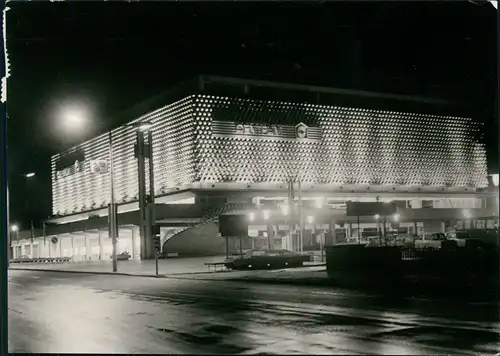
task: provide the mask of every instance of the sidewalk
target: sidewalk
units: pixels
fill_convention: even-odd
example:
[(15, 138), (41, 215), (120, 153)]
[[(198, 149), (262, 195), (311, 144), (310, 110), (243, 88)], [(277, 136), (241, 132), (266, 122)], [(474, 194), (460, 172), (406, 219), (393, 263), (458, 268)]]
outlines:
[[(205, 263), (223, 262), (225, 256), (213, 256), (211, 257), (182, 258), (159, 260), (158, 275), (166, 277), (179, 276), (180, 278), (201, 279), (229, 279), (240, 278), (243, 276), (259, 275), (268, 273), (271, 278), (276, 278), (278, 272), (283, 271), (303, 272), (311, 269), (309, 267), (305, 267), (293, 269), (265, 271), (232, 271), (214, 272), (212, 267), (210, 273)], [(138, 276), (151, 277), (156, 275), (155, 268), (155, 260), (142, 261), (138, 260), (131, 260), (129, 261), (118, 261), (117, 273), (112, 272), (112, 261), (95, 261), (71, 263), (51, 264), (35, 264), (29, 263), (15, 264), (11, 264), (9, 269), (14, 270), (27, 270), (54, 271), (83, 273), (112, 274)], [(317, 266), (319, 263), (306, 262), (305, 266)], [(324, 265), (319, 268), (325, 269)]]
[(306, 267), (275, 270), (236, 271), (232, 271), (213, 273), (180, 274), (169, 276), (171, 278), (209, 281), (236, 281), (262, 283), (280, 283), (289, 284), (312, 285), (323, 285), (328, 284), (329, 280), (326, 271), (326, 266), (322, 265), (318, 266), (311, 265)]

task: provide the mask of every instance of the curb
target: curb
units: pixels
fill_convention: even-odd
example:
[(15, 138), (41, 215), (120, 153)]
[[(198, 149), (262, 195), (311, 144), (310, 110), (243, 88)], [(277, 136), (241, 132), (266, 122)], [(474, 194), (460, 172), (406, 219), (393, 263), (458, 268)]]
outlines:
[(31, 271), (48, 272), (68, 273), (77, 274), (103, 275), (116, 275), (123, 276), (138, 277), (161, 278), (166, 278), (166, 275), (157, 275), (159, 276), (148, 274), (135, 274), (120, 272), (114, 272), (92, 271), (83, 271), (65, 270), (43, 269), (21, 268), (9, 268), (9, 270)]

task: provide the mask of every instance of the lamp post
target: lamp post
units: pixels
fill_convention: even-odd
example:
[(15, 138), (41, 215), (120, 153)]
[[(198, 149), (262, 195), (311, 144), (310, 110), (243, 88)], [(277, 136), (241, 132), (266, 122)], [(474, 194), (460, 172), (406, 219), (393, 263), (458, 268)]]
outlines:
[(117, 273), (117, 247), (118, 227), (117, 220), (118, 216), (117, 211), (117, 206), (115, 201), (114, 188), (114, 158), (113, 149), (112, 130), (108, 131), (109, 151), (109, 164), (110, 186), (110, 203), (108, 209), (108, 224), (109, 234), (112, 240), (112, 271)]
[[(34, 230), (34, 224), (32, 208), (28, 198), (26, 198), (26, 206), (28, 211), (30, 222), (30, 251), (33, 256), (33, 250)], [(36, 173), (34, 172), (30, 172), (28, 173), (22, 174), (26, 181), (28, 186), (31, 188), (29, 182), (31, 179), (35, 177)], [(28, 189), (28, 193), (31, 197), (32, 192), (31, 189)]]
[[(10, 226), (9, 236), (11, 236), (10, 241), (12, 241), (12, 235), (15, 235), (16, 240), (18, 243), (19, 239), (19, 235), (18, 234), (19, 230), (19, 226), (16, 224), (14, 224)], [(14, 257), (15, 253), (12, 253), (13, 256), (11, 257)], [(10, 251), (10, 248), (9, 249)]]

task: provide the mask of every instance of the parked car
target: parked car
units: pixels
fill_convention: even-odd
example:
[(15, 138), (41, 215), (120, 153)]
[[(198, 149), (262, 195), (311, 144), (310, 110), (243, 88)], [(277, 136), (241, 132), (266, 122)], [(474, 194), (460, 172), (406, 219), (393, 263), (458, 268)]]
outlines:
[(436, 250), (447, 248), (456, 248), (458, 243), (454, 240), (450, 239), (443, 233), (434, 233), (430, 235), (425, 235), (420, 239), (416, 239), (414, 243), (415, 249)]
[(449, 234), (449, 239), (457, 242), (457, 247), (477, 248), (481, 248), (492, 247), (498, 245), (498, 241), (497, 237), (492, 229), (484, 230), (461, 230), (454, 233)]
[(232, 256), (225, 259), (225, 267), (231, 269), (266, 269), (294, 267), (299, 267), (303, 265), (303, 263), (309, 261), (310, 257), (307, 255), (301, 255), (284, 249), (282, 250), (249, 250), (245, 252), (240, 256)]
[[(123, 252), (119, 254), (117, 254), (117, 260), (128, 260), (132, 257), (131, 256), (128, 252)], [(109, 257), (112, 258), (112, 256)]]

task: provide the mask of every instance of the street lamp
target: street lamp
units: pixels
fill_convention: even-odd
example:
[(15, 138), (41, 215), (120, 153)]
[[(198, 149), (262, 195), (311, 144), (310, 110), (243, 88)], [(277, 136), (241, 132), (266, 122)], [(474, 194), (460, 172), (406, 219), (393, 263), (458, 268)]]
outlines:
[(31, 172), (26, 174), (25, 175), (26, 178), (31, 178), (35, 176), (35, 173), (34, 172)]
[(393, 215), (393, 218), (395, 222), (398, 222), (400, 218), (400, 214), (397, 213)]
[(254, 221), (255, 217), (255, 214), (252, 212), (248, 214), (248, 217), (249, 221)]
[(375, 214), (374, 216), (375, 220), (379, 220), (380, 216), (379, 214)]
[(266, 220), (268, 220), (270, 216), (270, 212), (267, 210), (263, 210), (263, 218)]
[(20, 230), (19, 229), (18, 225), (12, 225), (11, 227), (11, 231), (15, 233), (16, 233)]
[(314, 222), (314, 217), (312, 216), (308, 216), (307, 219), (308, 223), (311, 224)]

